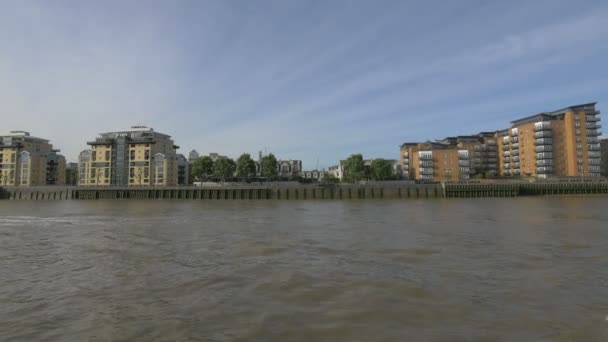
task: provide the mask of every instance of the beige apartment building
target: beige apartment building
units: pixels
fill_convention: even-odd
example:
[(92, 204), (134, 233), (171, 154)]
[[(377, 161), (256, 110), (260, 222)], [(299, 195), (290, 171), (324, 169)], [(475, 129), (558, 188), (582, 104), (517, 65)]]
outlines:
[(449, 143), (443, 142), (427, 142), (425, 143), (405, 143), (401, 145), (400, 156), (404, 178), (425, 181), (445, 182), (465, 180), (469, 179), (470, 175), (471, 161), (469, 149), (460, 149)]
[(53, 148), (52, 144), (48, 140), (32, 136), (27, 131), (11, 131), (8, 133), (0, 134), (0, 185), (5, 186), (19, 186), (26, 187), (30, 186), (61, 185), (65, 184), (65, 170), (66, 164), (65, 159), (62, 155), (58, 154), (59, 150)]
[(600, 177), (600, 148), (599, 139), (600, 133), (599, 112), (595, 107), (596, 103), (587, 103), (558, 110), (553, 112), (541, 113), (513, 121), (511, 128), (497, 132), (497, 136), (500, 165), (500, 174), (504, 176), (518, 176), (544, 178), (557, 177)]
[(130, 130), (102, 133), (93, 141), (87, 143), (91, 148), (80, 153), (78, 165), (79, 185), (86, 186), (173, 186), (178, 184), (178, 163), (176, 151), (179, 147), (175, 145), (170, 136), (155, 131), (151, 128), (143, 126), (133, 126)]

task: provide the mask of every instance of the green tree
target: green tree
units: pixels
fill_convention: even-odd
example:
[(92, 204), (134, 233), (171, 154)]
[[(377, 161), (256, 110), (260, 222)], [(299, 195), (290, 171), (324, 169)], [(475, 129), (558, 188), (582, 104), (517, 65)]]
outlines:
[(363, 179), (365, 175), (365, 167), (362, 154), (352, 154), (346, 161), (344, 168), (344, 179), (349, 182), (356, 182)]
[(215, 163), (215, 171), (214, 175), (219, 178), (224, 182), (226, 178), (230, 178), (234, 176), (236, 168), (236, 163), (232, 159), (228, 158), (219, 158)]
[(249, 154), (242, 154), (237, 161), (237, 177), (243, 177), (247, 178), (254, 177), (256, 173), (256, 166), (254, 161)]
[(392, 177), (392, 167), (391, 163), (386, 160), (382, 159), (374, 159), (371, 164), (371, 173), (372, 179), (379, 181), (387, 180)]
[(205, 156), (192, 161), (192, 168), (191, 172), (194, 178), (200, 181), (204, 180), (215, 174), (214, 173), (214, 163), (211, 157)]
[(276, 177), (278, 173), (277, 172), (278, 163), (277, 160), (273, 154), (269, 154), (269, 155), (262, 157), (261, 162), (260, 169), (261, 167), (261, 176), (264, 177)]

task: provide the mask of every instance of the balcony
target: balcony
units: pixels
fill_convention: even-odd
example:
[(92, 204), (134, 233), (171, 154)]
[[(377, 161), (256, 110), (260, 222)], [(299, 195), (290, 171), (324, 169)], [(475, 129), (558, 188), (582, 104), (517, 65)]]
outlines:
[(537, 173), (540, 174), (549, 174), (553, 172), (553, 170), (552, 166), (546, 166), (542, 167), (537, 167)]
[(547, 121), (545, 122), (538, 122), (534, 124), (534, 131), (536, 132), (540, 131), (551, 130), (551, 123)]
[(519, 155), (519, 149), (514, 150), (512, 151), (512, 155), (515, 156)]
[(589, 151), (587, 154), (589, 158), (601, 158), (601, 152), (599, 151)]
[(432, 160), (433, 158), (432, 152), (428, 152), (424, 151), (426, 152), (419, 152), (419, 159), (422, 160)]
[(596, 137), (601, 135), (601, 132), (599, 130), (589, 129), (586, 133), (588, 137)]
[(504, 173), (504, 175), (510, 175), (511, 174), (510, 170), (505, 170)]
[(552, 145), (553, 142), (551, 138), (540, 138), (535, 140), (535, 144), (536, 146), (545, 145)]
[(502, 160), (506, 163), (509, 163), (511, 160), (511, 158), (507, 156), (508, 157), (506, 157)]
[(600, 151), (601, 147), (600, 148), (600, 144), (596, 144), (598, 143), (594, 144), (589, 144), (588, 146), (588, 150), (591, 151)]
[(537, 160), (548, 159), (553, 159), (552, 152), (541, 152), (536, 154), (536, 158)]
[(469, 155), (468, 151), (459, 151), (458, 153), (458, 157), (460, 160), (469, 159)]
[(597, 144), (599, 143), (599, 139), (596, 137), (588, 137), (587, 140), (587, 144)]
[(511, 138), (511, 142), (513, 143), (517, 143), (518, 141), (518, 137), (516, 136), (512, 136)]
[(467, 167), (460, 167), (460, 173), (463, 174), (468, 174), (470, 173), (470, 169)]
[(553, 165), (553, 160), (551, 159), (540, 159), (542, 160), (537, 160), (536, 165), (538, 167), (554, 166)]
[(594, 122), (590, 122), (586, 123), (586, 128), (589, 129), (599, 129), (601, 128), (601, 124)]
[(504, 169), (510, 169), (510, 163), (505, 163), (504, 165)]
[(515, 143), (512, 143), (511, 148), (514, 150), (519, 149), (519, 144), (517, 142), (513, 142)]
[(505, 156), (503, 157), (509, 157), (511, 155), (510, 151), (505, 151), (503, 155)]
[(601, 163), (601, 162), (600, 158), (589, 158), (588, 160), (588, 164), (591, 165), (600, 165)]
[(433, 175), (421, 175), (420, 178), (420, 180), (427, 181), (433, 181)]
[(513, 164), (513, 168), (515, 169), (519, 169), (520, 167), (520, 166), (519, 162), (514, 162)]
[(469, 167), (471, 164), (469, 160), (460, 160), (459, 162), (459, 166), (462, 167)]
[(595, 115), (596, 114), (590, 114), (586, 116), (586, 121), (589, 122), (598, 122), (600, 121), (600, 117)]
[(534, 151), (539, 152), (553, 152), (553, 146), (549, 145), (539, 145), (541, 146), (536, 146), (534, 149)]
[(422, 160), (419, 162), (419, 166), (423, 168), (428, 168), (428, 167), (432, 168), (434, 165), (433, 161), (431, 160)]
[(600, 166), (589, 166), (589, 172), (592, 173), (599, 173), (600, 171)]
[(432, 176), (434, 173), (434, 169), (432, 168), (420, 168), (419, 171), (421, 175), (428, 175)]
[(520, 175), (520, 169), (514, 169), (513, 174), (517, 176), (518, 175)]
[(508, 151), (510, 149), (509, 144), (505, 144), (504, 146), (503, 144), (503, 151)]
[(519, 162), (519, 156), (513, 156), (512, 159), (513, 162)]
[(538, 139), (539, 138), (551, 138), (552, 136), (552, 131), (548, 130), (544, 130), (546, 131), (541, 131), (535, 132), (534, 137)]

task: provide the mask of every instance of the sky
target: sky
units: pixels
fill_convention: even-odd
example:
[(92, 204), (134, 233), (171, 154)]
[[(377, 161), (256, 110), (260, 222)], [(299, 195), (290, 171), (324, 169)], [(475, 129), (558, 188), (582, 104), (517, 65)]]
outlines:
[(172, 136), (186, 157), (192, 148), (202, 153), (216, 152), (236, 158), (242, 153), (272, 152), (281, 159), (302, 159), (305, 169), (328, 167), (356, 152), (367, 158), (398, 158), (401, 142), (420, 141), (506, 128), (516, 118), (587, 102), (598, 102), (598, 108), (608, 110), (608, 3), (604, 1), (493, 1), (471, 0), (450, 1), (260, 0), (93, 1), (59, 0), (54, 1), (0, 0), (0, 131), (23, 130), (48, 139), (71, 161), (101, 132), (125, 129), (133, 125), (145, 125)]

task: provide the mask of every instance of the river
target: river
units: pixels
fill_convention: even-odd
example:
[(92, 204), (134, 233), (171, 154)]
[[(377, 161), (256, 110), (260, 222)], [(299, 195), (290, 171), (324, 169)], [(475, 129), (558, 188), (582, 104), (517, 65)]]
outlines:
[(325, 341), (564, 340), (608, 340), (608, 197), (538, 197), (532, 198), (425, 200), (296, 201), (0, 201), (0, 341)]

